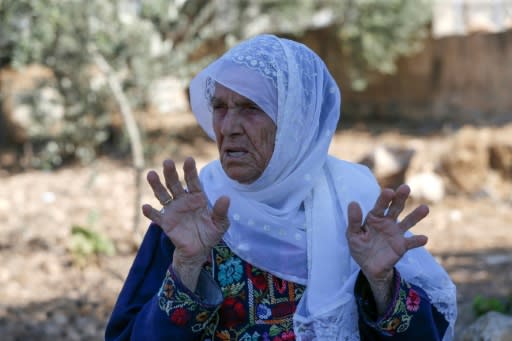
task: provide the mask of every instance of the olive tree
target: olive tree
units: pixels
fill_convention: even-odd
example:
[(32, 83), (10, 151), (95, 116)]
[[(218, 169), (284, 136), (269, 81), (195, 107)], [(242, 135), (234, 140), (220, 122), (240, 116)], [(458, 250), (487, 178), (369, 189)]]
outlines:
[(46, 164), (57, 166), (66, 155), (77, 156), (86, 161), (94, 158), (96, 148), (112, 137), (112, 113), (114, 109), (123, 113), (126, 130), (132, 138), (132, 152), (138, 155), (136, 163), (140, 164), (141, 157), (136, 145), (137, 136), (135, 120), (126, 115), (132, 107), (145, 107), (147, 85), (160, 76), (173, 75), (186, 81), (201, 67), (239, 41), (256, 34), (266, 32), (300, 37), (305, 31), (327, 26), (335, 27), (347, 63), (346, 67), (354, 89), (364, 90), (374, 72), (391, 73), (395, 71), (397, 58), (418, 50), (427, 32), (431, 6), (430, 0), (299, 0), (295, 1), (281, 0), (218, 0), (214, 1), (192, 0), (114, 0), (110, 1), (94, 0), (0, 0), (0, 65), (19, 67), (35, 63), (47, 66), (54, 72), (65, 109), (63, 128), (57, 136), (47, 136), (48, 128), (34, 129), (33, 139), (40, 142), (40, 156), (46, 156)]
[(354, 89), (364, 89), (374, 72), (394, 73), (396, 58), (415, 51), (420, 47), (430, 19), (430, 0), (258, 0), (145, 0), (0, 0), (0, 67), (20, 68), (32, 64), (39, 64), (51, 69), (55, 77), (55, 85), (62, 101), (63, 115), (56, 130), (54, 121), (47, 119), (36, 94), (27, 96), (26, 101), (32, 104), (34, 118), (30, 133), (30, 141), (36, 144), (34, 166), (58, 167), (66, 158), (78, 158), (85, 161), (93, 160), (99, 147), (112, 138), (113, 112), (121, 113), (126, 133), (129, 138), (138, 184), (144, 163), (142, 144), (133, 109), (145, 109), (147, 88), (158, 77), (172, 75), (186, 81), (201, 67), (239, 41), (256, 34), (265, 32), (300, 37), (306, 31), (329, 26), (334, 27), (348, 63), (347, 67)]

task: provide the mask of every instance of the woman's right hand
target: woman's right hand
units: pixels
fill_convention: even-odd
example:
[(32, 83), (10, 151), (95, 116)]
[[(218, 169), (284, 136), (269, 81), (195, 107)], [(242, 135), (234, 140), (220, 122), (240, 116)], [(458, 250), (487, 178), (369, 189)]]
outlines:
[(147, 204), (142, 207), (143, 214), (152, 221), (160, 226), (175, 246), (173, 257), (173, 267), (180, 277), (182, 281), (190, 289), (194, 291), (201, 267), (206, 261), (211, 249), (219, 242), (229, 226), (227, 214), (229, 206), (229, 198), (224, 196), (219, 198), (215, 203), (211, 211), (208, 207), (208, 201), (200, 183), (194, 159), (188, 157), (184, 163), (184, 172), (187, 191), (182, 187), (174, 162), (166, 159), (163, 164), (163, 170), (165, 181), (165, 187), (155, 171), (150, 171), (147, 176), (147, 180), (151, 187), (155, 196), (164, 207), (160, 211)]

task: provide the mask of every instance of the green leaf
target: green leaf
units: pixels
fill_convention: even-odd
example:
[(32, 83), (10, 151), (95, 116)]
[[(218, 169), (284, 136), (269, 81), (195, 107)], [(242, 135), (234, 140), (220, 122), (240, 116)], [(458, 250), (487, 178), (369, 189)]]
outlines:
[(99, 233), (85, 227), (74, 225), (71, 232), (71, 244), (70, 248), (72, 252), (80, 255), (85, 256), (104, 254), (110, 256), (115, 255), (115, 247), (112, 241), (107, 237)]
[(269, 332), (269, 336), (273, 337), (276, 336), (281, 333), (282, 329), (277, 325), (272, 325), (270, 328)]
[(502, 313), (506, 313), (506, 303), (498, 298), (492, 297), (485, 297), (481, 295), (477, 295), (473, 301), (473, 309), (476, 315), (476, 316), (480, 316), (490, 311), (494, 311)]

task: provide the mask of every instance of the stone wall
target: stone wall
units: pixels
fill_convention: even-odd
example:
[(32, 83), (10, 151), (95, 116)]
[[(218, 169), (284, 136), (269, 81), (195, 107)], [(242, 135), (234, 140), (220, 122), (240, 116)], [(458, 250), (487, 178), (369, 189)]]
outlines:
[(350, 89), (339, 44), (334, 33), (329, 28), (308, 33), (303, 41), (323, 58), (341, 87), (343, 96), (344, 116), (355, 119), (371, 118), (388, 120), (392, 118), (416, 122), (448, 122), (456, 125), (465, 123), (488, 124), (512, 121), (512, 30), (499, 33), (474, 33), (464, 36), (455, 36), (436, 39), (430, 38), (422, 51), (412, 56), (402, 58), (398, 63), (398, 72), (394, 75), (375, 75), (375, 80), (364, 92), (356, 92)]

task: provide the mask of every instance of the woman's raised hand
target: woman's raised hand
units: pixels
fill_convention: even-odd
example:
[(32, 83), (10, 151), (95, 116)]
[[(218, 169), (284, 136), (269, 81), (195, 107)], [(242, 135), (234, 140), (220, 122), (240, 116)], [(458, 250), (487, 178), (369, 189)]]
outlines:
[(398, 217), (403, 210), (410, 191), (408, 185), (401, 185), (396, 191), (389, 189), (384, 189), (378, 198), (374, 207), (368, 214), (364, 223), (362, 221), (362, 214), (359, 205), (353, 201), (348, 207), (349, 225), (346, 233), (352, 257), (360, 266), (362, 270), (369, 279), (379, 279), (387, 277), (393, 270), (395, 265), (408, 250), (425, 245), (428, 237), (420, 235), (405, 238), (404, 233), (425, 217), (428, 213), (428, 206), (420, 205), (402, 220), (398, 222)]
[(163, 164), (163, 170), (165, 182), (165, 187), (155, 171), (150, 171), (147, 176), (147, 180), (151, 187), (155, 196), (163, 206), (160, 211), (149, 205), (143, 205), (142, 210), (145, 216), (160, 226), (175, 246), (173, 258), (173, 265), (186, 285), (186, 279), (182, 277), (190, 275), (179, 273), (193, 271), (194, 275), (190, 286), (195, 287), (195, 281), (201, 267), (207, 259), (210, 250), (219, 242), (229, 226), (227, 214), (229, 206), (229, 198), (222, 196), (214, 204), (213, 209), (209, 209), (207, 198), (203, 191), (198, 175), (194, 159), (188, 157), (184, 163), (184, 174), (187, 190), (182, 187), (174, 162), (166, 159)]
[(403, 234), (415, 225), (427, 215), (429, 211), (427, 205), (421, 205), (416, 208), (402, 220), (398, 222), (398, 217), (403, 210), (410, 193), (408, 185), (401, 185), (396, 190), (384, 189), (378, 198), (373, 209), (368, 214), (364, 222), (362, 220), (362, 214), (360, 206), (354, 202), (350, 203), (348, 209), (348, 227), (346, 233), (351, 254), (360, 267), (372, 287), (375, 296), (379, 296), (378, 291), (382, 291), (383, 304), (385, 307), (389, 287), (393, 274), (394, 266), (408, 250), (426, 245), (427, 237), (422, 235), (407, 237)]

